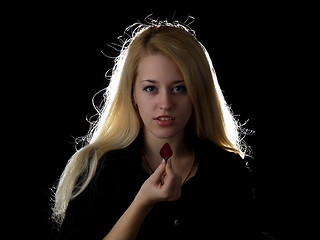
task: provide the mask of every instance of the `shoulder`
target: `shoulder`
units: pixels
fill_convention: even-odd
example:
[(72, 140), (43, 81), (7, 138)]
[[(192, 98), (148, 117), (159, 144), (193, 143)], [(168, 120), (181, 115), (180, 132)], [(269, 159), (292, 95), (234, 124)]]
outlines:
[(139, 158), (141, 155), (141, 150), (139, 139), (136, 139), (128, 146), (124, 148), (113, 150), (106, 153), (99, 159), (99, 163), (98, 170), (100, 171), (104, 171), (108, 169), (113, 171), (118, 169), (123, 171), (127, 169), (129, 169), (135, 166), (139, 163)]
[(110, 151), (104, 154), (99, 160), (96, 174), (95, 175), (93, 183), (95, 185), (100, 185), (105, 186), (106, 184), (113, 185), (118, 185), (127, 180), (139, 176), (141, 172), (141, 145), (139, 139), (137, 138), (128, 146), (124, 148)]
[(218, 146), (212, 142), (208, 140), (200, 139), (196, 139), (195, 142), (195, 148), (194, 150), (197, 156), (207, 164), (212, 164), (217, 166), (218, 167), (245, 168), (246, 170), (246, 160), (240, 157), (240, 155), (234, 153), (226, 150)]
[[(138, 182), (141, 179), (137, 177), (139, 172), (139, 160), (137, 157), (137, 153), (131, 150), (134, 148), (132, 144), (125, 148), (111, 151), (104, 154), (99, 158), (97, 168), (95, 173), (93, 177), (90, 181), (88, 185), (81, 194), (70, 202), (70, 205), (82, 205), (91, 206), (95, 205), (103, 199), (103, 201), (113, 203), (116, 201), (116, 197), (124, 191), (119, 191), (119, 189), (124, 189), (129, 194), (131, 190), (130, 187)], [(131, 188), (134, 190), (136, 188)]]
[(221, 181), (228, 182), (234, 184), (241, 184), (248, 185), (252, 180), (253, 175), (251, 171), (247, 166), (247, 160), (240, 157), (240, 155), (228, 151), (207, 140), (198, 139), (195, 145), (195, 150), (196, 157), (199, 162), (199, 169), (200, 175), (210, 179), (210, 181)]
[(210, 142), (201, 140), (202, 145), (198, 147), (197, 151), (203, 151), (197, 154), (199, 161), (198, 175), (202, 181), (206, 186), (217, 191), (225, 196), (225, 199), (237, 199), (241, 202), (245, 202), (253, 197), (253, 193), (255, 186), (253, 173), (248, 168), (246, 165), (246, 159), (242, 158), (237, 154), (229, 152)]

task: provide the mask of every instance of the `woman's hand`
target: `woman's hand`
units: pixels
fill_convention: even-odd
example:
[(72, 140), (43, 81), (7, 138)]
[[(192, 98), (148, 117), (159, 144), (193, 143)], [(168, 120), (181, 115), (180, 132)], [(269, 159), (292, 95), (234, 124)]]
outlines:
[(181, 185), (182, 180), (180, 175), (175, 174), (172, 168), (171, 158), (166, 162), (164, 159), (162, 162), (150, 177), (145, 181), (137, 195), (136, 200), (140, 201), (146, 205), (144, 206), (153, 206), (155, 203), (165, 201), (174, 201), (180, 198), (181, 194), (181, 189), (182, 183)]
[(110, 239), (114, 240), (135, 239), (143, 222), (145, 218), (149, 212), (153, 207), (155, 203), (163, 201), (173, 201), (178, 199), (181, 195), (181, 177), (173, 172), (171, 161), (170, 158), (167, 162), (163, 161), (158, 167), (155, 171), (144, 183), (141, 187), (140, 190), (131, 204), (104, 239), (104, 240), (108, 240)]

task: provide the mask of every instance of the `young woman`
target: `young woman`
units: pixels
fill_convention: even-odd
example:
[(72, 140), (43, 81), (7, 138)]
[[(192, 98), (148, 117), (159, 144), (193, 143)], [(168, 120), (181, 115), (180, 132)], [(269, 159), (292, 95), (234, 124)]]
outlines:
[[(199, 42), (190, 28), (179, 23), (158, 22), (154, 21), (150, 24), (140, 24), (132, 26), (134, 36), (125, 42), (113, 70), (110, 83), (107, 89), (105, 102), (97, 120), (87, 135), (88, 142), (70, 158), (56, 188), (52, 219), (59, 225), (58, 239), (122, 239), (220, 239), (262, 239), (262, 234), (255, 216), (252, 202), (250, 176), (245, 162), (246, 150), (244, 143), (240, 141), (240, 128), (226, 103), (220, 88), (209, 56), (203, 45)], [(163, 160), (159, 153), (160, 149), (166, 143), (170, 144), (173, 154), (168, 161)]]

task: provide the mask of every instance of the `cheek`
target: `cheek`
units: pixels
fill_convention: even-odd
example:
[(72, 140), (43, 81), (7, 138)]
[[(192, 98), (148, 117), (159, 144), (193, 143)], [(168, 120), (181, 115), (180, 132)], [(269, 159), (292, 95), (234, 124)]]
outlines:
[(150, 103), (147, 101), (139, 101), (139, 98), (137, 101), (137, 108), (141, 118), (143, 121), (143, 122), (150, 117), (151, 113)]
[(181, 104), (182, 114), (186, 115), (185, 116), (185, 118), (189, 120), (191, 117), (193, 111), (193, 107), (192, 103), (189, 98), (185, 101), (184, 101), (182, 105)]

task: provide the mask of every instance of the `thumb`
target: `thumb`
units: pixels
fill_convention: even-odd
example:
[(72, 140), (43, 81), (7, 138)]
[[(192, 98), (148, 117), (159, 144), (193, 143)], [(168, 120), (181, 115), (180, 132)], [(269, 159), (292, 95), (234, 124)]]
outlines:
[(172, 162), (170, 157), (167, 161), (166, 168), (167, 169), (165, 169), (168, 174), (173, 174), (174, 173), (172, 167)]
[(161, 163), (150, 177), (150, 181), (151, 179), (154, 183), (155, 182), (161, 181), (161, 178), (164, 173), (166, 169), (166, 167), (165, 169), (166, 163), (164, 159)]

